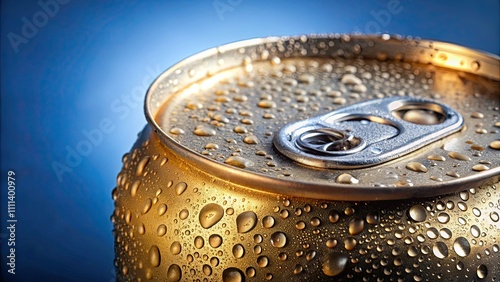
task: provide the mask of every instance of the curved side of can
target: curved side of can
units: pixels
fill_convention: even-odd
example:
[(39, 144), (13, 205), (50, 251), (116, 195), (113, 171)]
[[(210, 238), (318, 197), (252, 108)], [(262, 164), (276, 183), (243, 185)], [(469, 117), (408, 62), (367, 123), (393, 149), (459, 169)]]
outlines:
[(490, 280), (500, 273), (500, 252), (498, 240), (500, 225), (498, 204), (500, 197), (498, 177), (490, 178), (490, 183), (482, 187), (466, 189), (457, 193), (430, 198), (402, 201), (350, 202), (319, 200), (260, 192), (213, 176), (209, 171), (203, 171), (179, 157), (146, 128), (130, 153), (124, 156), (122, 172), (117, 177), (117, 187), (113, 192), (116, 208), (111, 218), (114, 223), (117, 275), (119, 281), (168, 279), (172, 281), (202, 280), (215, 281), (262, 281), (267, 279), (293, 281), (336, 281), (389, 279), (411, 281), (420, 281), (440, 279), (459, 280)]

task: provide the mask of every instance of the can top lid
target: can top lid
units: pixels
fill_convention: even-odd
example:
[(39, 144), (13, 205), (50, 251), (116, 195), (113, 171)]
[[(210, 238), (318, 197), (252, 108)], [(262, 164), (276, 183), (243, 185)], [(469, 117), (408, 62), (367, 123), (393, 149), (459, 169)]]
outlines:
[(446, 43), (381, 36), (318, 35), (293, 37), (255, 39), (231, 44), (208, 50), (180, 62), (162, 74), (149, 89), (146, 99), (146, 117), (162, 141), (180, 157), (217, 177), (257, 190), (293, 196), (335, 200), (382, 200), (434, 196), (461, 190), (500, 174), (499, 57)]

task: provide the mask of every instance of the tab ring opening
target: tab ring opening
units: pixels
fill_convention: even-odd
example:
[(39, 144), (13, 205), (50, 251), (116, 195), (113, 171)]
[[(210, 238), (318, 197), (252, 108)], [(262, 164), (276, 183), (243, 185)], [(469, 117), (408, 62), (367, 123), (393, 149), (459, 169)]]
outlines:
[(366, 147), (366, 141), (347, 132), (329, 128), (318, 128), (309, 130), (301, 134), (296, 140), (297, 147), (304, 150), (327, 155), (346, 155), (355, 153), (360, 151)]

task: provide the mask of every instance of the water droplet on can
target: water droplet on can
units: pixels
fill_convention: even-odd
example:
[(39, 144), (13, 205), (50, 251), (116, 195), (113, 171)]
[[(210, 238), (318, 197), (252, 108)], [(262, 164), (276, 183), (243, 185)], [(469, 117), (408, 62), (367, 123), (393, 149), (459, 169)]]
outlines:
[(167, 229), (166, 225), (162, 224), (160, 224), (157, 229), (157, 234), (158, 236), (162, 236), (166, 234), (167, 230)]
[(471, 247), (469, 242), (466, 238), (462, 237), (458, 237), (455, 241), (453, 245), (453, 248), (456, 254), (461, 257), (465, 257), (469, 255), (471, 250)]
[(160, 251), (158, 247), (159, 246), (154, 245), (150, 248), (149, 253), (149, 259), (152, 267), (158, 267), (160, 264), (161, 260)]
[(281, 232), (276, 232), (272, 234), (270, 239), (271, 241), (271, 243), (274, 247), (281, 248), (285, 246), (287, 242), (287, 238), (285, 234)]
[(207, 125), (197, 125), (193, 133), (198, 136), (212, 136), (216, 135), (216, 130), (211, 127)]
[(488, 271), (487, 267), (483, 264), (481, 264), (481, 265), (477, 267), (476, 273), (478, 278), (482, 279), (486, 278), (487, 274), (488, 276)]
[(178, 182), (180, 183), (176, 184), (175, 189), (176, 194), (179, 195), (183, 194), (186, 190), (187, 188), (187, 184), (184, 182)]
[(182, 248), (180, 242), (176, 241), (175, 241), (171, 244), (170, 248), (170, 252), (174, 255), (176, 255), (180, 253)]
[(239, 168), (244, 168), (249, 167), (254, 165), (255, 164), (251, 161), (242, 157), (238, 156), (231, 156), (225, 160), (225, 163)]
[(267, 267), (269, 262), (269, 259), (265, 256), (259, 256), (257, 259), (257, 265), (262, 268)]
[(424, 125), (432, 125), (439, 124), (441, 121), (439, 116), (436, 112), (425, 110), (415, 109), (411, 109), (413, 110), (409, 110), (404, 113), (402, 119), (408, 122)]
[(194, 245), (197, 249), (201, 249), (204, 245), (204, 241), (203, 237), (199, 236), (197, 236), (194, 241)]
[(171, 265), (170, 265), (167, 271), (167, 273), (166, 278), (168, 282), (175, 282), (180, 281), (182, 277), (182, 273), (181, 269), (178, 265), (174, 264), (173, 264)]
[(239, 244), (237, 244), (233, 246), (232, 251), (234, 257), (237, 258), (241, 258), (243, 257), (245, 253), (245, 249), (244, 249), (243, 245)]
[(420, 205), (413, 205), (409, 210), (409, 215), (411, 219), (417, 222), (421, 222), (425, 220), (427, 215), (424, 207)]
[(449, 152), (448, 155), (450, 157), (457, 160), (466, 161), (470, 161), (471, 159), (471, 158), (463, 154), (456, 152)]
[(355, 178), (352, 175), (345, 173), (338, 176), (335, 181), (338, 183), (345, 184), (355, 184), (359, 183), (359, 180)]
[(199, 220), (202, 227), (206, 229), (210, 228), (214, 225), (221, 220), (224, 214), (224, 209), (219, 205), (214, 203), (210, 203), (210, 204), (205, 205), (201, 210), (199, 214)]
[(418, 162), (411, 162), (406, 165), (407, 170), (408, 169), (417, 172), (422, 172), (424, 173), (428, 171), (427, 167), (422, 164)]
[(254, 212), (250, 211), (247, 211), (242, 213), (236, 218), (237, 228), (238, 233), (246, 233), (252, 230), (255, 226), (257, 222), (257, 216)]
[(476, 165), (475, 165), (471, 168), (475, 171), (483, 171), (491, 169), (487, 166), (483, 164), (478, 164)]
[(348, 259), (349, 259), (348, 255), (343, 253), (331, 253), (326, 255), (322, 263), (322, 270), (325, 275), (330, 276), (336, 276), (342, 273), (346, 268), (348, 263)]
[(239, 269), (230, 267), (224, 270), (222, 274), (222, 281), (225, 282), (244, 282), (245, 280), (244, 275)]
[(218, 248), (222, 243), (223, 242), (223, 238), (220, 235), (216, 234), (212, 234), (209, 238), (209, 242), (210, 246), (214, 248)]
[(266, 216), (262, 219), (262, 223), (263, 227), (268, 229), (273, 227), (275, 223), (275, 221), (274, 217), (273, 217), (269, 215), (267, 216)]
[(443, 259), (447, 257), (448, 255), (448, 248), (445, 243), (441, 242), (436, 242), (432, 249), (434, 255), (438, 258)]
[(360, 218), (356, 217), (349, 222), (349, 233), (352, 235), (356, 235), (362, 232), (364, 228), (364, 220)]
[(136, 176), (139, 176), (143, 174), (144, 170), (150, 159), (150, 157), (149, 156), (145, 156), (137, 165), (136, 170)]
[(496, 140), (494, 141), (493, 141), (489, 144), (490, 148), (498, 150), (500, 150), (500, 140)]

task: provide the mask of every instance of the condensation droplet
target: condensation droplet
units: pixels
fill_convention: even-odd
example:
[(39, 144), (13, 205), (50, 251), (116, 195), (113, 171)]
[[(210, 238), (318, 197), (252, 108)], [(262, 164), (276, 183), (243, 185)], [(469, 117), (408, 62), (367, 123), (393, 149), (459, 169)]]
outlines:
[(490, 217), (492, 221), (497, 222), (499, 221), (499, 214), (496, 212), (494, 211), (490, 213)]
[(348, 237), (348, 238), (344, 240), (344, 245), (345, 249), (349, 251), (353, 250), (356, 246), (357, 245), (357, 241), (356, 239), (352, 237)]
[(413, 110), (409, 110), (403, 114), (403, 120), (413, 123), (417, 124), (428, 125), (433, 125), (438, 124), (440, 123), (440, 119), (437, 113), (436, 113), (432, 111), (417, 109), (411, 109)]
[(352, 175), (345, 173), (338, 176), (335, 181), (338, 183), (345, 184), (355, 184), (359, 183), (359, 180), (355, 178)]
[(362, 84), (362, 80), (354, 75), (349, 73), (344, 75), (343, 75), (340, 81), (342, 84), (355, 85), (360, 85)]
[(244, 282), (245, 280), (244, 275), (239, 269), (230, 267), (224, 270), (222, 274), (222, 281), (225, 282)]
[(239, 244), (235, 244), (232, 249), (232, 253), (235, 258), (241, 258), (243, 257), (245, 253), (245, 249), (244, 249), (243, 245)]
[(186, 190), (187, 188), (187, 184), (184, 182), (178, 182), (180, 183), (176, 184), (175, 189), (176, 194), (179, 195), (183, 194)]
[(206, 276), (210, 276), (212, 273), (212, 269), (209, 265), (205, 264), (202, 268), (203, 272)]
[(296, 275), (302, 273), (303, 269), (302, 265), (298, 264), (294, 267), (293, 273)]
[(487, 166), (483, 164), (478, 164), (476, 165), (475, 165), (471, 168), (475, 171), (483, 171), (491, 169)]
[(151, 208), (152, 204), (152, 200), (149, 198), (148, 197), (143, 205), (143, 209), (142, 207), (141, 213), (144, 214), (148, 213), (148, 212)]
[(246, 233), (252, 230), (255, 226), (257, 222), (257, 216), (254, 212), (250, 211), (247, 211), (242, 213), (236, 218), (237, 228), (238, 233)]
[(481, 216), (481, 212), (478, 208), (474, 207), (472, 210), (473, 214), (477, 217), (480, 217)]
[(169, 132), (172, 134), (177, 135), (185, 134), (185, 132), (182, 128), (176, 127), (172, 128)]
[(171, 244), (170, 248), (170, 252), (174, 255), (176, 255), (180, 253), (182, 248), (180, 242), (176, 241), (175, 241)]
[(439, 233), (437, 229), (433, 227), (432, 227), (428, 229), (426, 233), (429, 238), (432, 239), (436, 239), (439, 235)]
[(224, 209), (219, 205), (214, 203), (210, 203), (210, 204), (205, 205), (201, 210), (199, 214), (199, 220), (202, 227), (206, 229), (210, 228), (214, 225), (221, 220), (224, 214)]
[(157, 228), (157, 234), (158, 236), (162, 236), (166, 234), (167, 230), (167, 229), (166, 225), (162, 224), (160, 224)]
[(340, 216), (338, 212), (334, 210), (331, 210), (329, 213), (328, 217), (330, 222), (332, 223), (336, 223), (339, 219)]
[(500, 150), (500, 140), (494, 140), (496, 141), (492, 141), (489, 145), (489, 147), (493, 149)]
[(380, 223), (380, 217), (378, 213), (379, 212), (369, 212), (366, 217), (367, 224), (368, 223), (374, 225), (375, 225)]
[(443, 156), (439, 155), (430, 155), (426, 158), (429, 160), (438, 161), (444, 161), (447, 159)]
[(409, 215), (411, 219), (417, 222), (421, 222), (425, 220), (427, 215), (424, 207), (420, 205), (413, 205), (409, 210)]
[(161, 259), (160, 251), (158, 247), (159, 246), (154, 245), (150, 248), (149, 253), (149, 258), (151, 266), (156, 267), (157, 267), (160, 265)]
[(257, 265), (262, 268), (267, 267), (269, 262), (269, 259), (265, 256), (259, 256), (257, 259)]
[(161, 216), (167, 211), (167, 205), (163, 203), (159, 205), (157, 209), (158, 215)]
[(449, 222), (450, 218), (450, 217), (447, 213), (441, 212), (443, 213), (439, 213), (437, 218), (440, 223), (444, 224)]
[(465, 257), (469, 255), (471, 250), (471, 247), (469, 242), (466, 238), (462, 237), (458, 237), (455, 241), (453, 245), (453, 248), (456, 254), (461, 257)]
[(144, 170), (148, 163), (150, 159), (150, 157), (149, 156), (145, 156), (145, 157), (141, 159), (141, 161), (137, 164), (136, 171), (136, 176), (139, 176), (143, 174)]
[(364, 220), (360, 218), (356, 217), (349, 222), (349, 233), (352, 235), (356, 235), (362, 232), (364, 228)]
[(262, 224), (264, 228), (268, 229), (273, 227), (275, 223), (275, 221), (274, 217), (273, 217), (269, 215), (267, 216), (265, 216), (262, 220)]
[(440, 231), (440, 236), (445, 239), (450, 239), (452, 236), (452, 231), (447, 228), (442, 228)]
[(432, 249), (434, 255), (438, 258), (443, 259), (447, 257), (448, 255), (448, 248), (445, 243), (441, 242), (436, 242)]
[(270, 239), (271, 241), (271, 243), (274, 247), (281, 248), (285, 246), (287, 242), (287, 238), (285, 234), (282, 232), (276, 232), (272, 234)]
[(270, 100), (262, 100), (258, 102), (258, 106), (262, 108), (274, 108), (276, 107), (276, 103), (274, 101)]
[(135, 197), (140, 186), (141, 185), (141, 181), (139, 180), (135, 180), (132, 185), (130, 191), (131, 197)]
[(223, 242), (223, 238), (220, 235), (216, 234), (211, 234), (209, 238), (209, 242), (210, 246), (214, 248), (218, 248), (222, 243)]
[(459, 175), (456, 171), (449, 171), (445, 173), (447, 174), (446, 175), (451, 177), (458, 178), (460, 177), (460, 173)]
[(193, 132), (195, 135), (200, 136), (212, 136), (216, 135), (216, 133), (215, 129), (207, 125), (198, 125)]
[(408, 169), (417, 172), (422, 172), (424, 173), (428, 171), (427, 167), (424, 165), (418, 162), (411, 162), (406, 165), (407, 170)]
[(341, 253), (329, 253), (331, 254), (327, 254), (323, 260), (322, 265), (322, 270), (324, 274), (331, 277), (336, 276), (340, 274), (346, 269), (348, 262), (349, 258), (347, 254)]
[(466, 161), (470, 161), (471, 159), (471, 158), (463, 154), (456, 152), (449, 152), (448, 155), (450, 157), (457, 160)]
[(326, 241), (326, 246), (329, 248), (333, 248), (337, 246), (338, 241), (335, 239), (331, 238)]
[(231, 156), (225, 160), (225, 163), (239, 168), (246, 168), (254, 165), (255, 164), (251, 161), (245, 158), (238, 156)]
[(203, 248), (204, 244), (204, 240), (203, 237), (199, 236), (196, 236), (194, 242), (194, 246), (198, 249), (199, 249)]
[(487, 267), (483, 264), (481, 264), (481, 265), (477, 267), (476, 273), (478, 278), (482, 279), (486, 278), (487, 274), (488, 276), (488, 271)]
[(179, 217), (181, 220), (185, 220), (189, 215), (189, 211), (186, 209), (184, 209), (179, 212)]
[(305, 229), (306, 225), (304, 221), (298, 221), (295, 226), (297, 226), (295, 227), (299, 230), (301, 230)]
[(175, 282), (180, 281), (182, 277), (182, 273), (181, 269), (178, 265), (174, 264), (173, 264), (171, 265), (170, 265), (167, 271), (167, 273), (166, 278), (168, 282)]

